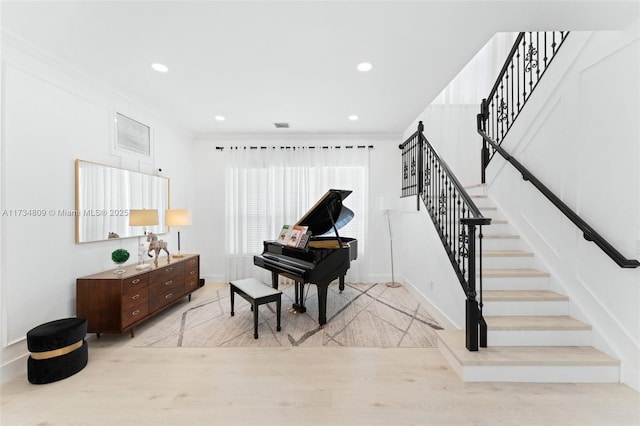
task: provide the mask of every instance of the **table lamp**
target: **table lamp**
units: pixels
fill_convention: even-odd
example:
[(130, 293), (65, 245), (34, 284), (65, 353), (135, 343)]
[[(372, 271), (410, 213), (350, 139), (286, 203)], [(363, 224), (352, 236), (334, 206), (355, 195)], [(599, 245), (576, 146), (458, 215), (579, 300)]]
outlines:
[[(131, 209), (129, 212), (129, 226), (144, 226), (144, 235), (147, 235), (147, 226), (151, 226), (158, 225), (159, 222), (157, 210), (135, 209)], [(139, 237), (138, 238), (139, 242), (138, 253), (139, 260), (136, 269), (147, 269), (150, 265), (144, 263), (144, 246)]]
[(178, 258), (185, 256), (180, 252), (180, 232), (179, 228), (182, 227), (191, 225), (191, 211), (187, 209), (166, 209), (165, 221), (166, 225), (170, 227), (178, 227), (178, 253), (172, 256)]

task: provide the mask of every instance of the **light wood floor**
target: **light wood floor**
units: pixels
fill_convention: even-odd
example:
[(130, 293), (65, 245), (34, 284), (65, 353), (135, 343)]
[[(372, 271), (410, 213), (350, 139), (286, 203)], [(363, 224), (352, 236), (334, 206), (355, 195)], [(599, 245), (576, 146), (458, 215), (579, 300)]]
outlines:
[(89, 336), (89, 365), (79, 373), (62, 381), (45, 385), (30, 385), (24, 374), (2, 385), (0, 422), (2, 426), (26, 425), (367, 425), (640, 425), (640, 394), (622, 384), (494, 384), (462, 383), (437, 349), (315, 348), (169, 348), (163, 349), (134, 347), (134, 341), (153, 331), (154, 319), (138, 328), (136, 338), (130, 339), (128, 334)]

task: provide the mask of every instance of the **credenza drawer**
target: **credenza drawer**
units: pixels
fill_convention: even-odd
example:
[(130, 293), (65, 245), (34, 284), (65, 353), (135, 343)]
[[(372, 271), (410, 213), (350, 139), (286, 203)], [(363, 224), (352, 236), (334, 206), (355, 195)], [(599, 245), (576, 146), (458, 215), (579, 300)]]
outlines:
[(139, 306), (144, 304), (145, 306), (148, 302), (148, 288), (145, 287), (137, 291), (131, 292), (126, 295), (123, 295), (122, 300), (122, 310), (126, 311), (133, 307)]
[(139, 291), (142, 288), (146, 288), (148, 284), (148, 280), (149, 274), (142, 274), (137, 276), (131, 277), (123, 280), (122, 285), (122, 289), (123, 293), (127, 293)]
[(149, 273), (149, 285), (152, 286), (158, 284), (163, 284), (169, 281), (176, 281), (176, 279), (181, 279), (183, 274), (184, 268), (182, 263), (164, 266), (153, 271)]
[(198, 257), (194, 257), (184, 261), (184, 266), (186, 270), (192, 269), (194, 268), (198, 268), (199, 259)]
[(184, 286), (185, 293), (189, 293), (197, 289), (199, 284), (198, 281), (199, 281), (197, 275), (196, 277), (192, 277), (186, 278)]
[(196, 266), (192, 268), (186, 268), (185, 271), (185, 279), (190, 279), (188, 278), (193, 277), (197, 278), (199, 271), (197, 266)]
[(170, 275), (162, 278), (163, 280), (149, 284), (149, 297), (153, 299), (156, 295), (165, 294), (170, 291), (176, 291), (182, 295), (184, 292), (184, 279), (182, 275)]
[(128, 326), (134, 322), (144, 318), (148, 315), (149, 309), (147, 303), (144, 304), (133, 306), (127, 309), (122, 309), (122, 327), (124, 328)]
[(184, 293), (184, 288), (181, 284), (180, 286), (175, 286), (171, 288), (160, 294), (154, 294), (150, 297), (149, 302), (149, 308), (152, 312), (171, 303), (177, 299), (179, 299)]

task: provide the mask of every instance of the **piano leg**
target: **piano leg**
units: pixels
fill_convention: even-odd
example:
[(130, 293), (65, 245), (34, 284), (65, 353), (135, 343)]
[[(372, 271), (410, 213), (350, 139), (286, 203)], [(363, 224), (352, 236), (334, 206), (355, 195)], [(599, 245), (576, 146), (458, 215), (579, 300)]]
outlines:
[(328, 284), (322, 285), (317, 284), (318, 300), (319, 308), (318, 319), (319, 325), (322, 327), (327, 322), (326, 317), (327, 293), (328, 293)]
[(272, 272), (272, 286), (274, 289), (278, 289), (279, 283), (279, 276), (277, 272)]
[(295, 303), (293, 304), (293, 308), (296, 312), (301, 313), (306, 312), (306, 308), (304, 305), (304, 283), (296, 281), (294, 285), (295, 289)]
[(345, 275), (343, 275), (339, 277), (339, 290), (341, 294), (345, 287)]

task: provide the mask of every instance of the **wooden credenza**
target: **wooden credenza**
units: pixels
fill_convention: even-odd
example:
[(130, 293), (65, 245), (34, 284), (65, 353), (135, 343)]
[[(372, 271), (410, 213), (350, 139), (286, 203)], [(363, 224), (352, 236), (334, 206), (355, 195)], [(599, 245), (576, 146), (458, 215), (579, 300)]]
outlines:
[(125, 266), (125, 272), (121, 274), (114, 273), (113, 269), (77, 279), (76, 286), (76, 316), (88, 319), (88, 333), (109, 333), (121, 333), (129, 329), (133, 338), (136, 325), (167, 308), (185, 296), (191, 297), (191, 293), (199, 288), (199, 255), (191, 254), (180, 258), (168, 257), (159, 257), (157, 265), (148, 260), (149, 268), (142, 270), (136, 269), (136, 265)]

